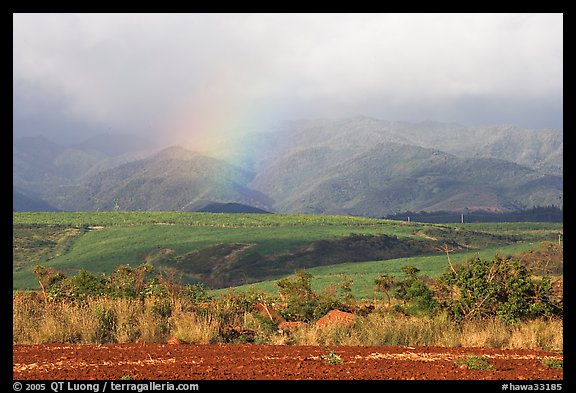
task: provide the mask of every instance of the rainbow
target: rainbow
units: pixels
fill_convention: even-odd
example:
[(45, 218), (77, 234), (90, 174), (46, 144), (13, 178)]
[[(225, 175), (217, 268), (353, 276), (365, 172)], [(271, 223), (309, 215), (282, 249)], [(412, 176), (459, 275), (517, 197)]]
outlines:
[(175, 145), (210, 156), (215, 156), (224, 160), (231, 159), (239, 153), (250, 149), (243, 137), (262, 126), (262, 120), (270, 114), (266, 104), (262, 104), (256, 95), (257, 89), (248, 89), (237, 77), (231, 67), (220, 67), (212, 72), (211, 77), (204, 81), (203, 87), (192, 93), (177, 105), (172, 116), (162, 128), (159, 143), (164, 146)]

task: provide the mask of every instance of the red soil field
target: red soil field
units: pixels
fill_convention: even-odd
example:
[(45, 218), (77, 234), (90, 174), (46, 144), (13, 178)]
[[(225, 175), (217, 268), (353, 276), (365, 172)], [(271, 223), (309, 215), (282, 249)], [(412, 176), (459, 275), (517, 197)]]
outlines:
[[(106, 345), (13, 345), (13, 380), (117, 380), (129, 378), (136, 380), (559, 380), (563, 380), (563, 370), (543, 365), (542, 360), (548, 357), (563, 361), (563, 355), (551, 351), (520, 349), (501, 349), (446, 347), (366, 346), (333, 346), (329, 348), (316, 346), (293, 346), (244, 344), (199, 345), (135, 344)], [(458, 365), (454, 361), (469, 355), (481, 356), (490, 360), (493, 366), (492, 370), (474, 370)], [(330, 349), (336, 356), (330, 356)]]

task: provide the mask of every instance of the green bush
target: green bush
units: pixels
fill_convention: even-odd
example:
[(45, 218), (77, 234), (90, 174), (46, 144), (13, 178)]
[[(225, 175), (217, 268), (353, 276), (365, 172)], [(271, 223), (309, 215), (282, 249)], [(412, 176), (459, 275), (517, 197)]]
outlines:
[(151, 264), (147, 263), (134, 268), (127, 264), (118, 266), (113, 273), (107, 280), (107, 294), (113, 298), (122, 298), (129, 299), (144, 298), (146, 294), (148, 277), (155, 270)]
[(502, 258), (497, 256), (491, 260), (484, 260), (477, 257), (468, 260), (465, 265), (459, 265), (443, 274), (440, 280), (444, 297), (442, 304), (457, 320), (492, 317), (496, 316), (509, 323), (540, 317), (558, 316), (562, 314), (562, 305), (554, 299), (550, 279), (546, 277), (537, 280), (528, 268), (516, 261), (509, 258)]
[(84, 298), (98, 296), (103, 295), (105, 291), (105, 281), (103, 278), (99, 278), (82, 269), (79, 273), (74, 276), (69, 278), (72, 285), (76, 288), (78, 296), (84, 299)]
[(152, 264), (144, 264), (134, 268), (129, 265), (119, 265), (110, 276), (103, 275), (99, 278), (83, 269), (73, 276), (67, 276), (50, 268), (39, 265), (35, 267), (34, 272), (40, 285), (45, 301), (85, 301), (89, 298), (104, 296), (121, 299), (142, 299), (150, 297), (166, 296), (166, 292), (155, 277), (151, 277), (154, 270)]
[(327, 346), (324, 348), (329, 352), (326, 354), (321, 356), (321, 357), (326, 364), (335, 365), (340, 365), (344, 363), (340, 356), (331, 348)]
[(189, 284), (184, 287), (183, 294), (184, 298), (194, 303), (199, 303), (209, 301), (211, 298), (203, 284)]
[(318, 295), (312, 290), (311, 283), (312, 275), (303, 271), (298, 271), (294, 277), (287, 277), (276, 282), (276, 286), (278, 286), (280, 297), (286, 302), (287, 306), (282, 310), (282, 314), (285, 319), (291, 321), (303, 321), (308, 322), (314, 319), (315, 315), (315, 310), (318, 304)]
[(309, 322), (319, 319), (332, 309), (339, 309), (345, 311), (349, 311), (353, 306), (355, 300), (351, 292), (352, 280), (348, 279), (343, 281), (340, 287), (340, 294), (335, 286), (329, 287), (322, 293), (318, 294), (312, 290), (311, 282), (313, 275), (299, 270), (294, 276), (287, 277), (276, 282), (279, 289), (280, 298), (286, 303), (286, 307), (281, 311), (282, 316), (289, 321), (300, 321)]
[(429, 288), (419, 276), (418, 278), (419, 269), (411, 265), (407, 265), (402, 268), (402, 270), (405, 276), (402, 280), (397, 282), (396, 298), (404, 302), (406, 311), (411, 314), (421, 314), (430, 315), (437, 311), (440, 306), (434, 297), (434, 291)]
[(387, 303), (389, 307), (391, 304), (391, 299), (388, 290), (395, 285), (395, 280), (393, 276), (388, 274), (380, 274), (374, 281), (374, 301), (376, 301), (376, 292), (383, 292), (387, 299)]
[(547, 367), (561, 369), (563, 368), (563, 360), (554, 358), (555, 357), (546, 357), (540, 361), (541, 364)]

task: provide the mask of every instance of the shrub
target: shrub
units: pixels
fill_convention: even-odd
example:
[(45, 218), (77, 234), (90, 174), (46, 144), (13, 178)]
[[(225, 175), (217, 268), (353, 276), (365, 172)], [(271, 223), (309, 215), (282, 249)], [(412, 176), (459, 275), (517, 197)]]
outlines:
[(80, 302), (85, 302), (91, 297), (96, 297), (105, 294), (105, 279), (100, 279), (83, 269), (74, 276), (66, 277), (51, 283), (48, 292), (50, 300), (64, 300)]
[(99, 323), (94, 338), (97, 343), (114, 343), (117, 323), (117, 317), (114, 309), (104, 304), (98, 304), (94, 311), (97, 317)]
[(498, 317), (507, 322), (516, 322), (523, 319), (531, 319), (543, 316), (557, 316), (562, 314), (561, 303), (554, 300), (550, 280), (546, 277), (539, 280), (535, 279), (527, 267), (513, 260), (496, 256), (493, 260), (484, 260), (477, 257), (468, 260), (466, 265), (459, 265), (453, 270), (447, 271), (440, 279), (444, 295), (443, 304), (457, 320), (477, 318)]
[(99, 278), (82, 269), (78, 274), (70, 278), (70, 282), (76, 289), (78, 296), (83, 299), (90, 297), (100, 296), (100, 295), (104, 294), (105, 288), (105, 281), (103, 278)]
[(113, 273), (107, 280), (106, 287), (108, 295), (113, 298), (123, 298), (128, 299), (143, 298), (146, 294), (147, 275), (153, 273), (154, 269), (150, 263), (146, 263), (134, 268), (127, 264), (118, 266)]
[(419, 269), (411, 265), (407, 265), (402, 268), (402, 270), (405, 276), (403, 280), (399, 281), (397, 284), (396, 298), (403, 301), (407, 306), (406, 310), (412, 314), (425, 314), (429, 315), (433, 313), (438, 309), (439, 305), (434, 298), (434, 293), (418, 276)]
[(46, 302), (52, 300), (54, 295), (50, 292), (57, 284), (65, 278), (65, 277), (62, 273), (58, 272), (51, 268), (40, 265), (37, 265), (33, 270), (42, 291), (42, 293)]
[(193, 303), (199, 303), (208, 301), (212, 298), (208, 294), (207, 290), (203, 284), (189, 284), (184, 287), (182, 296)]
[(312, 291), (311, 284), (312, 275), (303, 271), (298, 271), (293, 278), (287, 277), (276, 282), (276, 286), (278, 286), (281, 299), (286, 302), (286, 306), (281, 313), (286, 320), (293, 321), (303, 321), (308, 322), (314, 319), (315, 314), (315, 310), (318, 304), (318, 296)]
[(344, 363), (340, 356), (336, 354), (336, 352), (331, 348), (326, 346), (325, 348), (328, 352), (328, 354), (324, 355), (321, 356), (321, 357), (327, 365), (328, 364), (334, 365), (338, 364), (342, 364)]
[(286, 305), (281, 312), (282, 316), (289, 321), (299, 321), (308, 322), (316, 320), (323, 316), (330, 310), (337, 309), (348, 311), (353, 308), (355, 300), (351, 292), (352, 279), (345, 279), (340, 286), (341, 293), (339, 294), (335, 286), (330, 286), (322, 293), (318, 294), (313, 291), (311, 285), (312, 275), (303, 271), (299, 271), (293, 276), (284, 278), (275, 283), (279, 288), (280, 297)]
[(388, 291), (395, 283), (394, 277), (390, 275), (386, 274), (380, 274), (374, 281), (374, 297), (373, 299), (376, 303), (376, 292), (383, 292), (387, 299), (387, 303), (389, 307), (391, 304), (391, 299)]

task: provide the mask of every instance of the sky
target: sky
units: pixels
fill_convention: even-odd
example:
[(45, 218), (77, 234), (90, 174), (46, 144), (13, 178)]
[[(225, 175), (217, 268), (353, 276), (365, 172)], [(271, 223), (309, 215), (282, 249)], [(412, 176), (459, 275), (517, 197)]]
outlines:
[(320, 14), (13, 14), (13, 137), (43, 135), (61, 143), (81, 141), (96, 133), (126, 133), (138, 135), (159, 143), (208, 144), (215, 140), (273, 128), (275, 124), (289, 120), (367, 116), (384, 120), (417, 122), (429, 120), (467, 125), (512, 124), (526, 128), (563, 128), (563, 14)]

